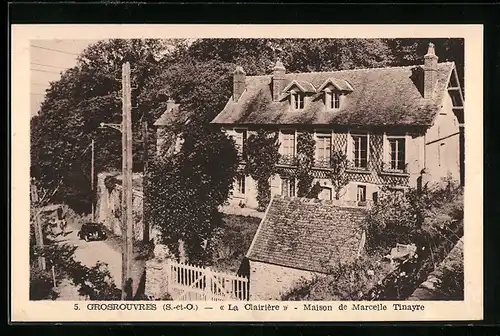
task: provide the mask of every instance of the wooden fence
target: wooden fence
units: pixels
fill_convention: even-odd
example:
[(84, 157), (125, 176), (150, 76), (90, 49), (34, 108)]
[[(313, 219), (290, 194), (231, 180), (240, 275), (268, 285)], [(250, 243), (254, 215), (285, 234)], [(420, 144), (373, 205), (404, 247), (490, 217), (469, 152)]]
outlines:
[(195, 300), (214, 301), (237, 300), (249, 301), (249, 282), (248, 278), (220, 272), (212, 271), (211, 269), (168, 260), (166, 267), (168, 286), (168, 292), (172, 297), (173, 300)]

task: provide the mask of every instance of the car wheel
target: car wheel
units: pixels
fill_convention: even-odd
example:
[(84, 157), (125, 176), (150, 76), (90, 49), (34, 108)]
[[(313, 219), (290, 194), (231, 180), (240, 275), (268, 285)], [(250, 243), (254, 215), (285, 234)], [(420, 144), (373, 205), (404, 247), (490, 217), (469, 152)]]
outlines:
[(82, 231), (78, 231), (77, 235), (78, 239), (82, 239), (81, 232)]
[(85, 234), (84, 239), (87, 243), (89, 240), (89, 239), (88, 235), (86, 235)]

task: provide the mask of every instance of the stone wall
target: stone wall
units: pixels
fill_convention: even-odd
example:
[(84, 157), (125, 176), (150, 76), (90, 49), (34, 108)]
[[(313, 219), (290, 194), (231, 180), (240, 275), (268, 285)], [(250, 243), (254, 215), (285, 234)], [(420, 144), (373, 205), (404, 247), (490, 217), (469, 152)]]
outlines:
[(168, 285), (166, 269), (166, 262), (155, 259), (149, 260), (146, 264), (146, 275), (145, 294), (149, 299), (154, 300), (159, 300), (164, 299), (167, 294)]
[[(110, 176), (119, 179), (119, 175), (115, 173), (99, 173), (97, 179), (97, 194), (96, 217), (98, 221), (102, 223), (114, 234), (120, 236), (122, 231), (121, 218), (121, 184), (115, 184), (113, 188), (108, 189), (105, 184), (105, 179)], [(143, 240), (143, 195), (142, 191), (137, 186), (133, 191), (133, 207), (134, 227), (133, 225), (134, 237), (137, 240)], [(134, 174), (133, 179), (136, 181), (140, 180), (142, 176), (141, 174)], [(152, 236), (152, 232), (150, 230), (150, 237)]]
[(250, 261), (250, 300), (280, 300), (282, 295), (286, 293), (301, 281), (301, 279), (310, 280), (317, 276), (322, 276), (321, 274), (308, 271), (290, 268), (254, 261)]

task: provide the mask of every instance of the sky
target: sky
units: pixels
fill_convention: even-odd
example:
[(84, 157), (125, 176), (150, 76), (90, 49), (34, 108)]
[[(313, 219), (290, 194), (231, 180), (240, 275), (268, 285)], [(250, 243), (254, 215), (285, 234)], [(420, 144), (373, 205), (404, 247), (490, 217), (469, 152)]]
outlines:
[(60, 73), (76, 65), (77, 61), (77, 56), (89, 45), (99, 40), (30, 40), (30, 78), (31, 116), (36, 115), (45, 96), (45, 91), (49, 86), (50, 82), (56, 81), (60, 79)]

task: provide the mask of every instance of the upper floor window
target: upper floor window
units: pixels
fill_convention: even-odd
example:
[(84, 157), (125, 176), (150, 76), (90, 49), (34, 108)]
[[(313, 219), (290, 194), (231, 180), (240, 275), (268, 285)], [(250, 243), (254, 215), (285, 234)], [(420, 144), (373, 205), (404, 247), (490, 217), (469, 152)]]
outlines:
[(403, 137), (388, 137), (389, 149), (389, 166), (391, 170), (397, 170), (404, 171), (406, 167), (406, 139)]
[(368, 135), (352, 135), (353, 145), (353, 162), (355, 168), (363, 168), (363, 169), (367, 168), (368, 156)]
[(304, 109), (304, 93), (295, 91), (294, 90), (291, 94), (291, 105), (294, 110), (300, 110)]
[(243, 129), (236, 129), (235, 132), (234, 138), (237, 150), (239, 155), (243, 156), (245, 152), (246, 148), (245, 147), (247, 135), (247, 130)]
[(282, 131), (281, 150), (281, 154), (284, 156), (294, 157), (295, 155), (295, 131)]
[(316, 136), (316, 163), (321, 166), (330, 164), (329, 163), (331, 154), (331, 138), (332, 140), (331, 134), (326, 134), (317, 133)]
[(326, 102), (328, 109), (334, 110), (340, 108), (340, 93), (338, 92), (332, 91), (328, 92), (328, 91), (324, 94), (326, 94)]

